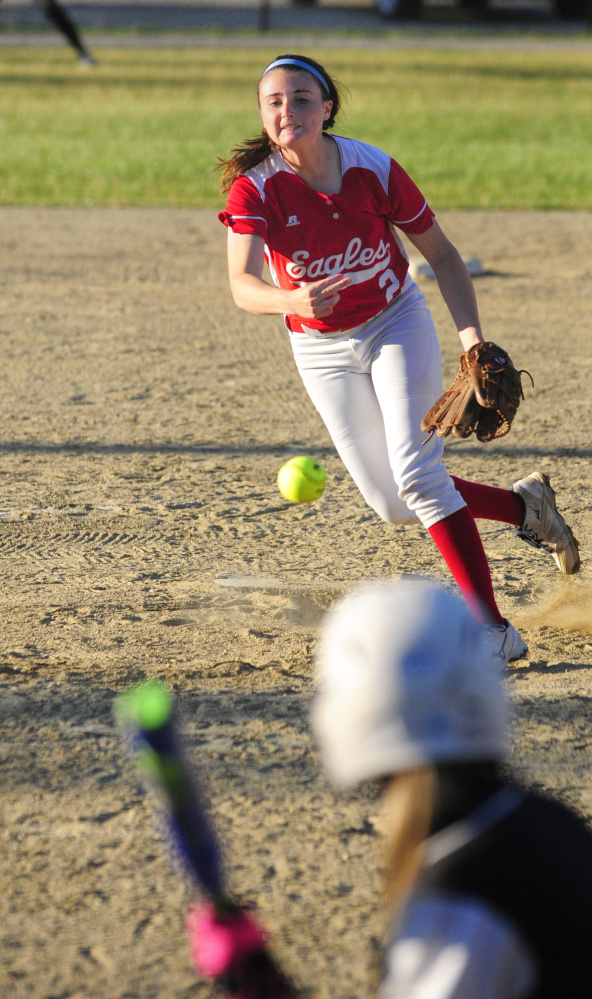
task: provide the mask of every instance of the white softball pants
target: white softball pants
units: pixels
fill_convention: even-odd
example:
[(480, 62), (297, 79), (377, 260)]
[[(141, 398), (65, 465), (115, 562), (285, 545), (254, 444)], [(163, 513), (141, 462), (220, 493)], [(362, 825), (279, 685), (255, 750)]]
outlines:
[(368, 504), (387, 522), (402, 523), (419, 519), (426, 529), (465, 506), (443, 463), (443, 441), (434, 435), (424, 447), (425, 434), (421, 430), (421, 420), (442, 392), (440, 347), (433, 322), (423, 294), (412, 281), (409, 287), (380, 314), (361, 326), (344, 332), (328, 334), (290, 333), (291, 342), (297, 366), (308, 394), (324, 422), (343, 462)]

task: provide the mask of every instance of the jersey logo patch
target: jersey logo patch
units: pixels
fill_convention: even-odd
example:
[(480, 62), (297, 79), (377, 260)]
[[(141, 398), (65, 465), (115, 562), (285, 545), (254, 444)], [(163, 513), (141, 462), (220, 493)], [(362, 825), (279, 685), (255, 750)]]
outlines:
[(296, 226), (301, 224), (299, 219), (297, 215), (291, 215), (286, 225), (288, 227)]

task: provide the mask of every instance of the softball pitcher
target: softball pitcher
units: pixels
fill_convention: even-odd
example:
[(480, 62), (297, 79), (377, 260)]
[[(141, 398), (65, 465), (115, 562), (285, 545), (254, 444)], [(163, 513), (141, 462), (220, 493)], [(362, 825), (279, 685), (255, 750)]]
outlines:
[[(227, 209), (218, 216), (228, 228), (229, 283), (237, 306), (255, 314), (284, 314), (300, 376), (344, 463), (369, 505), (388, 523), (420, 520), (432, 537), (474, 614), (489, 621), (491, 640), (501, 665), (526, 654), (528, 648), (514, 627), (501, 615), (495, 600), (488, 563), (474, 519), (483, 518), (515, 525), (521, 538), (552, 553), (562, 573), (574, 573), (579, 566), (578, 543), (556, 508), (554, 494), (546, 474), (535, 472), (505, 490), (449, 476), (443, 462), (443, 441), (435, 435), (426, 443), (420, 422), (442, 391), (440, 349), (434, 325), (424, 297), (408, 274), (408, 259), (397, 230), (403, 231), (432, 267), (465, 349), (483, 340), (472, 281), (458, 251), (446, 237), (422, 194), (400, 165), (379, 149), (354, 140), (328, 135), (341, 105), (336, 83), (319, 63), (305, 56), (283, 54), (264, 69), (257, 91), (264, 132), (236, 149), (223, 161), (222, 187), (228, 194)], [(274, 285), (262, 278), (266, 258)]]

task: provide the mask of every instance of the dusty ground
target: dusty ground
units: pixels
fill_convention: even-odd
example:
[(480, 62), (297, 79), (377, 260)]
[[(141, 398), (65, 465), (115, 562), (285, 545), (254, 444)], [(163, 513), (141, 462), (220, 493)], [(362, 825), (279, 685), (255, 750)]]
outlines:
[[(111, 723), (114, 694), (142, 677), (164, 677), (179, 691), (192, 758), (206, 775), (229, 853), (233, 888), (259, 904), (287, 967), (319, 997), (368, 995), (368, 968), (381, 923), (377, 902), (375, 802), (365, 794), (335, 795), (325, 784), (307, 728), (312, 653), (322, 610), (360, 578), (412, 572), (448, 577), (423, 529), (387, 527), (368, 510), (345, 474), (295, 372), (280, 320), (239, 315), (226, 289), (223, 232), (211, 212), (2, 210), (0, 536), (2, 825), (2, 995), (35, 999), (169, 999), (210, 994), (191, 972), (182, 927), (188, 891), (160, 842), (149, 806)], [(517, 706), (515, 763), (530, 780), (557, 791), (592, 818), (590, 781), (592, 669), (590, 562), (592, 551), (589, 319), (592, 305), (592, 220), (589, 214), (450, 213), (440, 219), (465, 254), (481, 256), (489, 273), (476, 281), (485, 327), (536, 379), (510, 436), (492, 447), (458, 442), (447, 449), (450, 470), (502, 486), (538, 467), (551, 472), (562, 508), (580, 537), (584, 567), (579, 577), (561, 580), (550, 557), (516, 542), (511, 531), (487, 524), (482, 528), (502, 609), (524, 630), (532, 656), (506, 679)], [(312, 453), (328, 467), (329, 483), (323, 500), (306, 508), (286, 505), (275, 488), (279, 464), (295, 453)], [(455, 369), (459, 347), (434, 285), (423, 282), (441, 330), (447, 379)], [(260, 588), (231, 586), (227, 576), (264, 577)]]

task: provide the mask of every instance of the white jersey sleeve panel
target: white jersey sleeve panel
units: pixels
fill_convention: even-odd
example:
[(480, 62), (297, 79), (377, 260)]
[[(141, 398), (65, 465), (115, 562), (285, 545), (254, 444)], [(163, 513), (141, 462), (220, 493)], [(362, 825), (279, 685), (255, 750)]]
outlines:
[(287, 166), (278, 148), (273, 153), (260, 163), (245, 174), (251, 181), (256, 188), (260, 196), (263, 203), (265, 202), (265, 186), (268, 180), (278, 173), (284, 171), (291, 174), (294, 172)]
[(355, 167), (368, 169), (373, 171), (379, 179), (384, 191), (388, 196), (391, 158), (388, 154), (376, 147), (354, 140), (338, 136), (333, 136), (340, 150), (343, 175), (348, 170)]
[(511, 924), (477, 900), (442, 894), (411, 900), (387, 950), (385, 974), (379, 993), (379, 999), (527, 999), (536, 981), (536, 967), (529, 949)]

